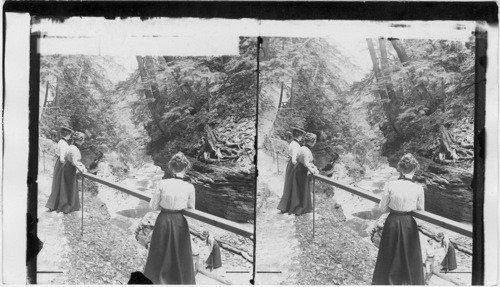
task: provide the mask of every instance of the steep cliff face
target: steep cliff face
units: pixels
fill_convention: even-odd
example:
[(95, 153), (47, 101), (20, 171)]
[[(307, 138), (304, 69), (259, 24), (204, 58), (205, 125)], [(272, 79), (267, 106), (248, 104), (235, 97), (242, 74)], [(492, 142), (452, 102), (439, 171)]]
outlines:
[(415, 175), (415, 180), (425, 185), (426, 193), (426, 210), (434, 213), (441, 214), (454, 220), (472, 223), (473, 177), (473, 127), (471, 121), (463, 120), (448, 124), (449, 134), (453, 135), (449, 146), (454, 155), (448, 153), (435, 141), (441, 141), (443, 137), (437, 124), (430, 128), (418, 132), (411, 140), (401, 141), (386, 141), (382, 149), (383, 155), (387, 157), (390, 166), (396, 167), (401, 156), (406, 153), (412, 153), (420, 163), (420, 168)]
[(195, 161), (192, 169), (188, 174), (190, 181), (196, 186), (196, 208), (205, 212), (234, 221), (243, 222), (253, 222), (254, 216), (255, 170), (254, 166), (248, 170), (244, 170), (204, 163), (199, 161)]
[(168, 162), (173, 154), (179, 151), (184, 152), (192, 164), (192, 167), (187, 174), (187, 178), (196, 188), (196, 208), (202, 211), (237, 222), (252, 222), (254, 218), (254, 201), (256, 174), (254, 161), (255, 151), (255, 121), (250, 119), (243, 119), (227, 118), (213, 125), (212, 131), (221, 142), (231, 141), (238, 153), (237, 158), (228, 160), (222, 159), (211, 159), (208, 163), (200, 153), (202, 146), (193, 143), (196, 138), (200, 139), (205, 134), (189, 135), (193, 138), (189, 142), (178, 139), (166, 142), (160, 141), (151, 143), (148, 148), (148, 152), (152, 157), (156, 165), (160, 166), (165, 173), (164, 179), (172, 176), (168, 168)]

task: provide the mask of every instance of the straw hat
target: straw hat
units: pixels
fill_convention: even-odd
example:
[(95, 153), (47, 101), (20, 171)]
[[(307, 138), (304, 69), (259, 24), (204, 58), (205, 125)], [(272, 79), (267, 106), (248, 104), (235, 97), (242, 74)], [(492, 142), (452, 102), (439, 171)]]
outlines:
[(299, 128), (294, 126), (295, 127), (291, 127), (291, 130), (294, 132), (298, 132), (303, 134), (306, 133), (305, 131)]

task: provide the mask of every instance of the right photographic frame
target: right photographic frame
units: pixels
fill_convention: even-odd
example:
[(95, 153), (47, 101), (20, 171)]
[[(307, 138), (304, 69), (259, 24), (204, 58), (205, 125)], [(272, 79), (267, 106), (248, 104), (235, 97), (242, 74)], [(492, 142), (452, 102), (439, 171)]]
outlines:
[(479, 22), (391, 22), (329, 21), (277, 23), (263, 23), (264, 31), (290, 31), (279, 36), (261, 38), (259, 56), (258, 165), (256, 217), (256, 284), (371, 285), (472, 285), (482, 281), (484, 269), (483, 254), (484, 153), (480, 139), (485, 123), (485, 64), (487, 34)]

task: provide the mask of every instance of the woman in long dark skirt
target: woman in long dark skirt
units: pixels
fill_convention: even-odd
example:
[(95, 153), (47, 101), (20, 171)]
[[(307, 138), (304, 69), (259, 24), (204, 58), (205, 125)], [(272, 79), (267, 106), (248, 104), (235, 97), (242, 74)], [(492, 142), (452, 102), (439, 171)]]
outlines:
[(56, 210), (59, 204), (59, 197), (61, 186), (62, 169), (65, 159), (66, 153), (69, 147), (69, 143), (71, 135), (73, 132), (70, 128), (62, 127), (60, 132), (61, 138), (57, 144), (58, 148), (58, 154), (55, 160), (51, 192), (46, 206), (50, 211)]
[(311, 193), (307, 179), (308, 172), (313, 174), (318, 173), (318, 170), (313, 163), (314, 158), (310, 149), (316, 144), (316, 135), (311, 133), (306, 133), (304, 136), (305, 145), (300, 148), (297, 157), (297, 165), (295, 169), (291, 193), (288, 213), (291, 214), (300, 215), (312, 212), (312, 206)]
[(61, 178), (61, 186), (58, 198), (58, 203), (55, 209), (59, 212), (61, 211), (67, 214), (71, 212), (80, 210), (80, 205), (77, 181), (77, 172), (85, 173), (86, 169), (81, 160), (81, 154), (79, 149), (84, 140), (84, 134), (80, 132), (75, 132), (72, 137), (73, 144), (69, 146), (65, 156), (65, 163), (63, 164)]
[(217, 242), (214, 237), (210, 235), (208, 231), (204, 231), (202, 235), (205, 239), (210, 251), (211, 251), (209, 256), (206, 261), (207, 266), (210, 270), (211, 271), (218, 268), (222, 266), (222, 262), (221, 257), (220, 248)]
[(289, 156), (289, 160), (287, 165), (285, 174), (284, 183), (283, 194), (277, 208), (283, 213), (289, 212), (291, 203), (290, 199), (294, 178), (295, 169), (297, 165), (297, 156), (301, 146), (302, 136), (303, 132), (295, 127), (292, 131), (293, 138), (290, 143), (288, 149)]
[(454, 270), (457, 268), (457, 264), (454, 244), (450, 242), (449, 238), (444, 235), (444, 233), (440, 232), (439, 232), (437, 236), (439, 242), (440, 240), (441, 244), (441, 245), (444, 249), (446, 254), (442, 262), (441, 261), (442, 271), (446, 272)]
[(144, 271), (145, 276), (151, 280), (154, 284), (195, 284), (195, 275), (192, 250), (189, 229), (187, 221), (181, 213), (182, 209), (188, 208), (195, 209), (195, 190), (193, 185), (183, 180), (185, 174), (190, 165), (188, 160), (180, 151), (173, 156), (168, 165), (170, 169), (174, 174), (174, 178), (166, 179), (159, 182), (150, 202), (150, 207), (154, 210), (161, 210), (154, 227), (152, 234), (147, 260)]
[(419, 234), (417, 225), (414, 219), (411, 215), (411, 210), (424, 210), (424, 191), (422, 186), (412, 181), (412, 178), (419, 165), (416, 159), (410, 154), (406, 154), (400, 160), (398, 164), (398, 169), (402, 175), (399, 180), (389, 182), (380, 202), (380, 207), (383, 213), (389, 211), (390, 213), (385, 222), (380, 243), (378, 254), (372, 281), (372, 285), (424, 285), (424, 272)]

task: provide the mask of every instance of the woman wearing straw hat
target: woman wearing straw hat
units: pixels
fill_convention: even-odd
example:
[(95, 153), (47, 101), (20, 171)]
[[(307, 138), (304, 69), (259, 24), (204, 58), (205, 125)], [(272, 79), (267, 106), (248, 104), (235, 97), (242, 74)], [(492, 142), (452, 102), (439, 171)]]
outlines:
[(440, 242), (442, 247), (444, 247), (445, 252), (445, 256), (442, 262), (441, 261), (442, 270), (440, 270), (446, 272), (451, 271), (457, 268), (457, 264), (454, 244), (450, 242), (449, 237), (445, 236), (443, 232), (439, 232), (437, 235), (437, 239), (439, 243)]
[(65, 156), (65, 162), (62, 167), (61, 184), (61, 190), (59, 194), (59, 201), (56, 209), (65, 213), (68, 213), (80, 210), (80, 206), (77, 182), (77, 172), (85, 173), (86, 169), (81, 160), (81, 156), (80, 149), (81, 145), (84, 141), (84, 134), (81, 132), (73, 132), (72, 139), (73, 143), (69, 146)]
[(169, 168), (174, 173), (174, 178), (166, 179), (159, 182), (150, 202), (150, 207), (154, 210), (162, 210), (157, 218), (152, 234), (147, 260), (144, 271), (145, 276), (155, 284), (195, 284), (195, 275), (191, 242), (189, 228), (186, 218), (182, 215), (181, 211), (186, 208), (195, 209), (195, 189), (193, 185), (183, 180), (184, 176), (191, 164), (182, 152), (178, 152), (171, 159), (168, 164)]
[(51, 211), (58, 209), (59, 201), (59, 197), (61, 186), (61, 178), (62, 174), (63, 166), (65, 162), (65, 156), (68, 149), (71, 136), (73, 132), (70, 128), (62, 127), (60, 132), (61, 138), (57, 144), (58, 148), (58, 154), (55, 162), (53, 176), (51, 193), (47, 202), (46, 207)]
[(290, 203), (291, 205), (290, 197), (292, 190), (293, 183), (294, 179), (295, 168), (297, 165), (297, 156), (299, 151), (301, 147), (302, 135), (305, 132), (297, 128), (292, 128), (292, 138), (288, 148), (289, 158), (285, 174), (284, 183), (283, 194), (277, 208), (283, 213), (290, 212)]
[(297, 156), (297, 165), (295, 169), (293, 182), (292, 184), (292, 188), (288, 205), (289, 206), (288, 213), (291, 214), (300, 215), (312, 212), (312, 206), (311, 193), (308, 182), (307, 177), (308, 172), (315, 174), (319, 171), (313, 163), (314, 158), (310, 149), (316, 144), (316, 135), (312, 133), (306, 133), (304, 136), (304, 140), (305, 144), (299, 150)]
[(206, 244), (209, 246), (210, 254), (206, 261), (207, 266), (210, 270), (211, 271), (218, 268), (222, 266), (220, 248), (217, 242), (214, 238), (215, 237), (211, 236), (209, 232), (205, 230), (202, 234), (202, 237), (206, 240)]
[(380, 243), (377, 259), (373, 275), (372, 285), (424, 285), (424, 271), (422, 267), (422, 258), (421, 247), (418, 228), (414, 219), (411, 214), (411, 210), (424, 210), (424, 190), (422, 186), (411, 181), (415, 172), (419, 167), (419, 163), (411, 154), (407, 154), (402, 157), (398, 163), (398, 169), (401, 174), (400, 179), (387, 183), (385, 192), (380, 201), (380, 206), (382, 213), (386, 212), (390, 212), (385, 222)]

